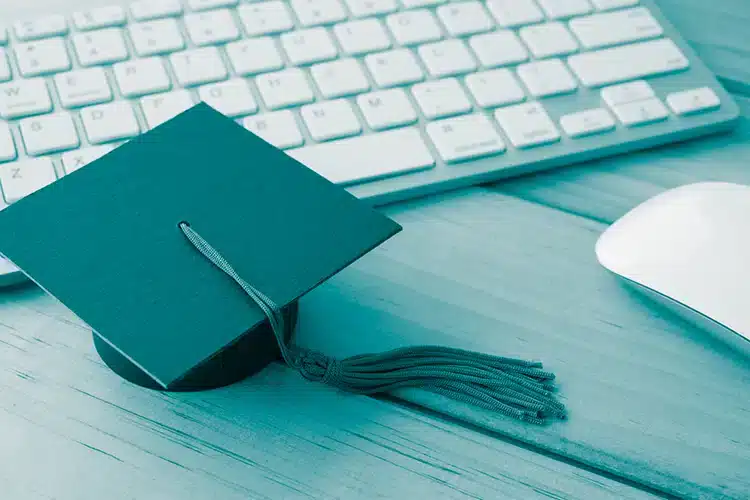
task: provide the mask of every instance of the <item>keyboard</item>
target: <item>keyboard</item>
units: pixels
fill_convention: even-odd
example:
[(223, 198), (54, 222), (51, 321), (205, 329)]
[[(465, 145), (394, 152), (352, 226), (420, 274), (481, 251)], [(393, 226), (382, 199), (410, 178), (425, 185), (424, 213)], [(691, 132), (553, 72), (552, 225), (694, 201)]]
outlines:
[[(361, 199), (381, 204), (681, 140), (729, 128), (739, 115), (735, 103), (650, 0), (264, 0), (139, 0), (132, 3), (12, 22), (0, 29), (0, 209), (90, 163), (130, 139), (203, 101)], [(0, 261), (0, 285), (19, 280), (19, 275), (9, 262)]]

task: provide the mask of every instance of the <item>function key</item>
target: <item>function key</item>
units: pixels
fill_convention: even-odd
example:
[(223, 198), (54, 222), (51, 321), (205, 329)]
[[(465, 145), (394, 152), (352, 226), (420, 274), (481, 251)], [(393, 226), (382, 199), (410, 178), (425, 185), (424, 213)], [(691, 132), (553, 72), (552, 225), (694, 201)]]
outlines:
[(230, 7), (234, 7), (238, 5), (239, 0), (188, 0), (188, 6), (194, 11), (199, 11), (208, 10), (216, 8)]
[(592, 0), (595, 7), (599, 10), (609, 10), (633, 6), (638, 4), (640, 0)]
[(184, 10), (179, 0), (139, 0), (130, 4), (130, 10), (134, 19), (138, 21), (142, 21), (166, 17), (172, 17), (180, 15)]
[(74, 24), (77, 29), (83, 31), (123, 25), (126, 21), (126, 17), (124, 9), (119, 6), (107, 6), (85, 11), (80, 11), (73, 14), (72, 19)]
[(4, 26), (0, 26), (0, 46), (5, 45), (9, 42), (8, 36), (8, 30)]
[(552, 19), (557, 19), (568, 18), (579, 15), (587, 14), (592, 11), (592, 7), (588, 0), (538, 0), (548, 17)]
[(67, 34), (68, 28), (65, 18), (61, 15), (54, 15), (31, 20), (19, 21), (13, 24), (15, 33), (19, 40), (26, 41)]
[(560, 118), (560, 124), (565, 132), (572, 138), (582, 137), (609, 131), (615, 129), (615, 122), (610, 113), (605, 108), (594, 108), (565, 115)]
[(495, 111), (495, 118), (502, 128), (513, 145), (518, 148), (527, 148), (556, 142), (560, 140), (560, 133), (542, 105), (537, 102), (531, 102), (502, 108)]
[(12, 75), (7, 56), (4, 48), (0, 47), (0, 83), (5, 81), (10, 80)]
[(506, 145), (489, 119), (484, 114), (474, 114), (430, 123), (426, 126), (426, 131), (442, 159), (449, 163), (490, 155), (498, 154), (506, 151)]
[(667, 102), (670, 107), (676, 114), (683, 115), (691, 114), (716, 109), (720, 107), (720, 99), (713, 90), (707, 87), (672, 93), (667, 96)]
[(14, 160), (17, 155), (13, 137), (9, 125), (4, 122), (0, 122), (0, 162), (4, 162)]

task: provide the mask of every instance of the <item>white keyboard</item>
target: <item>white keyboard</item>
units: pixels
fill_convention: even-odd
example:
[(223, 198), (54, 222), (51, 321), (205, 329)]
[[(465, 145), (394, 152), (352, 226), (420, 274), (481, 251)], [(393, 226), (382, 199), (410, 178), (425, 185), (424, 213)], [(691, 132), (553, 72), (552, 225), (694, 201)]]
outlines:
[(650, 0), (280, 0), (242, 2), (234, 0), (141, 0), (130, 4), (13, 22), (0, 30), (0, 209), (93, 161), (128, 139), (152, 128), (202, 100), (314, 170), (362, 198), (381, 203), (647, 147), (726, 128), (737, 116), (737, 107)]

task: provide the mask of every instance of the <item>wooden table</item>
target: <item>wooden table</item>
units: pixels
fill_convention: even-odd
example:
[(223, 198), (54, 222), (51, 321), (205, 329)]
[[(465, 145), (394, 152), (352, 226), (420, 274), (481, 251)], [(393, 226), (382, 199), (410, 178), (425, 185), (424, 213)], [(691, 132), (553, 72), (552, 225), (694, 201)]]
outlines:
[[(746, 120), (730, 134), (385, 208), (406, 227), (403, 233), (303, 299), (299, 341), (342, 355), (415, 343), (440, 343), (541, 360), (559, 375), (562, 396), (571, 413), (569, 421), (542, 428), (518, 423), (418, 391), (404, 391), (387, 400), (346, 395), (305, 381), (281, 365), (274, 365), (258, 376), (229, 388), (197, 394), (161, 394), (132, 387), (107, 370), (94, 352), (88, 330), (61, 306), (31, 286), (0, 294), (0, 495), (1, 499), (330, 498), (648, 498), (654, 495), (711, 498), (744, 498), (750, 490), (750, 361), (627, 289), (596, 263), (592, 246), (606, 225), (643, 200), (667, 188), (699, 180), (718, 179), (750, 184), (750, 123)], [(750, 117), (750, 78), (750, 4), (745, 0), (660, 0), (660, 5), (737, 97), (746, 117)], [(45, 0), (47, 5), (62, 8), (65, 0)], [(12, 9), (2, 1), (0, 20)]]

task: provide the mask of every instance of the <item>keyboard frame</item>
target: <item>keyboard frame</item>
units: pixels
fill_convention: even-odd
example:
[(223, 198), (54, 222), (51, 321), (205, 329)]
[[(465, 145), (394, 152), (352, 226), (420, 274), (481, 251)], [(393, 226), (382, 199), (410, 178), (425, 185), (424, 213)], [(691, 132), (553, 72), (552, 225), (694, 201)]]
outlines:
[[(515, 177), (678, 142), (731, 130), (741, 116), (738, 105), (675, 27), (665, 16), (652, 0), (640, 0), (641, 6), (647, 7), (664, 29), (664, 37), (672, 39), (691, 63), (687, 70), (662, 76), (644, 78), (652, 87), (658, 98), (665, 102), (667, 93), (701, 87), (710, 87), (722, 101), (719, 109), (698, 114), (679, 117), (671, 113), (666, 121), (628, 128), (618, 122), (614, 131), (575, 139), (568, 137), (559, 126), (559, 118), (564, 114), (595, 107), (604, 107), (599, 88), (588, 88), (582, 85), (574, 94), (538, 98), (560, 130), (561, 138), (559, 142), (521, 150), (514, 148), (503, 132), (497, 127), (507, 146), (507, 151), (501, 154), (447, 165), (438, 160), (432, 169), (345, 187), (355, 196), (377, 206), (451, 190)], [(432, 153), (439, 159), (437, 152), (425, 134), (423, 134)], [(420, 123), (429, 123), (420, 116)], [(486, 110), (492, 121), (492, 111)]]
[[(514, 148), (498, 125), (497, 130), (506, 142), (507, 150), (503, 153), (456, 163), (445, 164), (422, 128), (422, 136), (437, 161), (433, 168), (397, 176), (379, 179), (356, 185), (344, 186), (353, 195), (373, 205), (378, 206), (437, 193), (510, 178), (677, 142), (730, 130), (737, 122), (741, 112), (737, 104), (674, 26), (664, 15), (653, 0), (640, 0), (640, 5), (647, 8), (663, 27), (663, 37), (670, 38), (683, 52), (691, 64), (687, 70), (662, 76), (645, 78), (661, 100), (665, 102), (667, 93), (701, 87), (710, 87), (722, 101), (720, 109), (687, 116), (677, 116), (672, 113), (666, 121), (628, 128), (618, 123), (613, 131), (575, 139), (567, 137), (559, 125), (559, 119), (563, 114), (603, 106), (598, 87), (591, 89), (581, 85), (575, 93), (549, 97), (538, 98), (560, 130), (561, 138), (558, 142), (521, 150)], [(0, 288), (24, 280), (0, 258)], [(76, 125), (81, 141), (81, 147), (88, 147), (85, 134), (77, 120)], [(63, 175), (58, 153), (53, 155), (58, 178)], [(411, 125), (421, 127), (434, 120), (426, 120), (415, 106), (419, 118), (417, 124)], [(485, 112), (494, 124), (493, 110), (474, 107), (474, 112)], [(55, 111), (63, 109), (55, 92), (51, 92)], [(140, 110), (135, 109), (143, 130), (147, 130)], [(304, 125), (301, 129), (307, 144), (311, 139)], [(18, 131), (14, 130), (16, 145), (22, 144)], [(13, 74), (18, 75), (17, 64), (11, 59)], [(174, 91), (182, 87), (176, 86), (170, 70)], [(370, 130), (363, 121), (363, 134)], [(6, 205), (0, 196), (0, 211)], [(134, 54), (132, 44), (128, 41), (128, 49)], [(187, 39), (187, 49), (195, 47)], [(195, 95), (197, 88), (191, 86), (190, 91)], [(260, 112), (264, 112), (265, 108), (261, 103)], [(79, 69), (79, 65), (74, 64), (72, 69)], [(12, 125), (19, 120), (8, 120)], [(425, 81), (432, 79), (428, 74)]]

